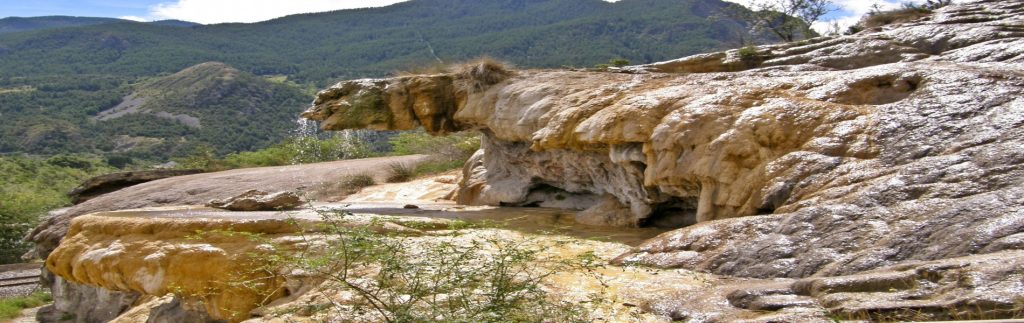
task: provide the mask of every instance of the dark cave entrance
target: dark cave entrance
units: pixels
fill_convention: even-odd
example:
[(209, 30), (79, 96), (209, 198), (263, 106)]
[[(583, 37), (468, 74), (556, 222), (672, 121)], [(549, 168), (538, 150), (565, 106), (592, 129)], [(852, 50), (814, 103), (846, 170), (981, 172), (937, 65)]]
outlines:
[(640, 224), (643, 227), (650, 227), (670, 229), (675, 229), (697, 224), (697, 205), (698, 201), (696, 197), (686, 198), (674, 197), (665, 202), (655, 205), (652, 214), (647, 218), (642, 220)]

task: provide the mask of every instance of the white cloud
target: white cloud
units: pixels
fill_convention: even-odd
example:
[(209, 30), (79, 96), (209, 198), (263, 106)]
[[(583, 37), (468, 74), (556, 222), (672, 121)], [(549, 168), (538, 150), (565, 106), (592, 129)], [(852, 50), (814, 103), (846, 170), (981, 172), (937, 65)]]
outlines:
[(120, 16), (119, 19), (129, 20), (141, 22), (145, 22), (148, 20), (147, 19), (137, 16)]
[(268, 20), (288, 15), (329, 11), (344, 9), (386, 6), (406, 0), (249, 0), (245, 1), (231, 0), (177, 0), (173, 2), (162, 3), (150, 8), (150, 14), (154, 20), (165, 19), (174, 19), (207, 24), (234, 22), (244, 22), (248, 23)]
[[(832, 1), (839, 10), (831, 13), (820, 21), (815, 23), (812, 27), (819, 32), (827, 32), (830, 24), (834, 21), (839, 23), (841, 30), (844, 30), (850, 26), (858, 22), (860, 18), (872, 10), (872, 8), (876, 3), (883, 10), (893, 9), (900, 7), (903, 2), (908, 2), (920, 4), (926, 2), (923, 0), (878, 0), (874, 1), (870, 0), (834, 0)], [(737, 3), (748, 6), (753, 2), (760, 2), (765, 0), (724, 0), (727, 1)]]

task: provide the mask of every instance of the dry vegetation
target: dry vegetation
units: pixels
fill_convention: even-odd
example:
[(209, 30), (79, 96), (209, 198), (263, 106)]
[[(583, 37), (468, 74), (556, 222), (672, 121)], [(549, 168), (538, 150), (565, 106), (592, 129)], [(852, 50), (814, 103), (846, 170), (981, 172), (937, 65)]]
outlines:
[(511, 64), (487, 56), (484, 56), (464, 62), (451, 64), (436, 63), (420, 65), (413, 68), (394, 72), (393, 75), (397, 77), (408, 77), (422, 75), (450, 74), (460, 81), (465, 82), (475, 90), (480, 90), (488, 86), (496, 84), (501, 82), (515, 74), (514, 69)]

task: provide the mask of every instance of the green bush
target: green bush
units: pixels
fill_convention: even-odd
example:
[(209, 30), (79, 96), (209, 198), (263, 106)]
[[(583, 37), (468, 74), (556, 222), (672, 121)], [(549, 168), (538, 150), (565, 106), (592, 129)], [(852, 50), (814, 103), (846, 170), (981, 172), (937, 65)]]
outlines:
[(417, 175), (415, 173), (416, 168), (407, 164), (401, 163), (393, 163), (388, 166), (388, 174), (386, 180), (389, 183), (395, 183), (406, 182), (410, 180)]
[(84, 180), (94, 176), (116, 171), (97, 158), (83, 155), (69, 155), (44, 159), (25, 157), (0, 157), (0, 173), (4, 177), (0, 184), (0, 264), (21, 262), (20, 257), (31, 247), (21, 239), (38, 223), (40, 217), (50, 210), (68, 205), (70, 201), (66, 193)]
[(392, 137), (389, 142), (392, 146), (392, 154), (397, 156), (419, 154), (436, 156), (451, 160), (466, 159), (478, 150), (480, 146), (480, 137), (479, 133), (473, 132), (464, 132), (454, 133), (443, 136), (435, 136), (428, 134), (422, 130), (414, 131), (404, 132)]
[(616, 58), (609, 61), (610, 66), (621, 67), (626, 66), (630, 64), (630, 61), (625, 59), (620, 58)]
[(234, 153), (218, 158), (212, 146), (200, 144), (195, 147), (193, 153), (187, 157), (176, 160), (182, 168), (197, 168), (212, 171), (241, 168), (279, 166), (312, 163), (372, 157), (377, 155), (358, 139), (338, 135), (327, 138), (306, 137), (290, 138), (279, 144), (263, 149), (255, 151)]
[[(280, 247), (266, 248), (264, 253), (253, 255), (255, 266), (240, 277), (264, 277), (247, 281), (279, 281), (281, 273), (301, 273), (331, 282), (321, 286), (332, 286), (352, 292), (357, 300), (337, 302), (328, 299), (323, 305), (305, 308), (320, 312), (331, 308), (348, 313), (371, 313), (360, 317), (368, 320), (392, 322), (589, 322), (582, 305), (554, 300), (544, 290), (543, 285), (546, 279), (557, 273), (573, 270), (591, 270), (597, 266), (593, 254), (587, 253), (565, 259), (542, 256), (542, 251), (549, 246), (534, 240), (511, 241), (494, 238), (474, 238), (465, 243), (449, 241), (445, 239), (423, 240), (397, 233), (382, 233), (385, 224), (379, 219), (368, 225), (347, 222), (345, 212), (318, 210), (325, 223), (318, 229), (332, 242), (326, 244), (315, 242), (325, 236), (306, 237), (298, 251)], [(449, 226), (451, 236), (462, 236), (458, 228)], [(254, 290), (266, 290), (266, 285), (251, 285)]]
[(757, 57), (760, 53), (758, 51), (756, 47), (751, 46), (747, 46), (738, 50), (738, 55), (739, 55), (741, 59), (753, 59)]
[(0, 299), (0, 320), (7, 320), (16, 318), (20, 315), (22, 310), (41, 306), (49, 303), (53, 300), (51, 296), (48, 292), (36, 292), (28, 296), (23, 296)]

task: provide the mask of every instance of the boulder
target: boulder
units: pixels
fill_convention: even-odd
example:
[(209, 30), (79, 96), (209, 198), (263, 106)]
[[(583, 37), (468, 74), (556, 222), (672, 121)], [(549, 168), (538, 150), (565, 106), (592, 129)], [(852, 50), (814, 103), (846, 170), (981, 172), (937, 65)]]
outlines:
[(124, 188), (156, 180), (172, 177), (189, 175), (201, 173), (204, 170), (196, 169), (179, 170), (167, 169), (162, 169), (158, 170), (151, 170), (120, 172), (93, 177), (85, 181), (67, 194), (72, 200), (73, 204), (79, 204), (101, 195), (116, 191)]
[(215, 199), (208, 202), (205, 206), (234, 211), (263, 211), (286, 210), (297, 208), (306, 202), (300, 196), (293, 192), (286, 191), (274, 193), (269, 193), (257, 190), (249, 190), (239, 195), (223, 200)]

